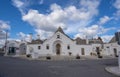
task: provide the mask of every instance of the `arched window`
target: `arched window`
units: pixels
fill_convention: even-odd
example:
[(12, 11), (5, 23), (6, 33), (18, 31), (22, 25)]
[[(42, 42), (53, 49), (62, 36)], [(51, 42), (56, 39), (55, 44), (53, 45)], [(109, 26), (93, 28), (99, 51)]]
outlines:
[(81, 48), (81, 54), (84, 55), (85, 55), (85, 53), (84, 48)]
[(68, 44), (67, 49), (70, 50), (70, 46)]
[(39, 51), (41, 48), (41, 46), (38, 46)]
[(48, 46), (47, 44), (46, 49), (49, 50), (49, 45)]
[(60, 35), (57, 35), (57, 38), (60, 38)]

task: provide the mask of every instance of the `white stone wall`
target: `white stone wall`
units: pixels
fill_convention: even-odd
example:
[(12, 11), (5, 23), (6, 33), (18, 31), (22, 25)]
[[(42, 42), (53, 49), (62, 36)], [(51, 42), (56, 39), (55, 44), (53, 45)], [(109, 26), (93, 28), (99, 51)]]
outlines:
[[(56, 55), (56, 52), (55, 47), (58, 42), (61, 46), (61, 54), (59, 55), (68, 55), (68, 51), (69, 52), (73, 51), (74, 45), (74, 44), (73, 40), (69, 39), (68, 37), (63, 34), (59, 32), (57, 32), (57, 33), (53, 35), (50, 39), (46, 40), (43, 44), (44, 51), (52, 55)], [(48, 44), (50, 48), (49, 49), (48, 51), (46, 48), (46, 47)], [(67, 49), (68, 44), (70, 46), (70, 50)], [(57, 38), (57, 35), (60, 35), (60, 38)]]
[[(61, 46), (61, 48), (60, 55), (64, 55), (69, 56), (69, 52), (73, 53), (70, 55), (76, 56), (77, 54), (82, 55), (81, 52), (81, 48), (84, 48), (85, 55), (90, 55), (91, 51), (92, 53), (92, 49), (91, 45), (76, 45), (76, 42), (72, 40), (63, 34), (59, 32), (58, 32), (56, 33), (52, 36), (52, 37), (47, 40), (42, 44), (31, 44), (27, 45), (27, 54), (31, 54), (30, 49), (31, 49), (31, 47), (33, 52), (37, 52), (40, 56), (45, 56), (49, 55), (53, 56), (56, 55), (56, 45), (58, 42)], [(49, 47), (49, 49), (46, 49), (47, 44)], [(39, 51), (38, 46), (41, 46), (41, 48)], [(57, 38), (57, 35), (60, 35), (60, 38)], [(67, 48), (68, 44), (70, 47), (70, 49)]]
[[(7, 43), (6, 50), (5, 54), (9, 53), (9, 47), (12, 47), (19, 48), (19, 43), (18, 43), (15, 41), (10, 41)], [(18, 49), (18, 51), (19, 51), (19, 50)], [(16, 53), (15, 52), (15, 54), (16, 54)]]
[[(75, 45), (73, 53), (75, 56), (78, 54), (83, 56), (90, 55), (90, 54), (92, 51), (92, 49), (90, 45)], [(82, 53), (81, 49), (84, 48), (84, 55), (82, 55)]]
[[(9, 54), (9, 49), (10, 47), (14, 47), (15, 49), (15, 51), (13, 55), (21, 55), (22, 53), (26, 53), (26, 49), (27, 43), (22, 41), (22, 42), (17, 41), (13, 40), (9, 40), (11, 41), (7, 42), (6, 50), (5, 54), (6, 56), (8, 52)], [(25, 44), (21, 47), (20, 47), (22, 43), (23, 44)], [(24, 50), (24, 51), (23, 52), (23, 50)]]
[(96, 48), (99, 47), (99, 51), (101, 55), (103, 54), (102, 49), (102, 44), (91, 44), (90, 46), (92, 49), (92, 53), (97, 56)]
[(117, 41), (116, 43), (112, 43), (104, 44), (104, 53), (105, 55), (109, 55), (114, 56), (114, 49), (118, 50), (117, 51), (117, 56), (119, 51), (120, 51), (120, 45), (117, 44)]
[(104, 44), (103, 54), (106, 55), (112, 55), (111, 51), (111, 47), (110, 44)]

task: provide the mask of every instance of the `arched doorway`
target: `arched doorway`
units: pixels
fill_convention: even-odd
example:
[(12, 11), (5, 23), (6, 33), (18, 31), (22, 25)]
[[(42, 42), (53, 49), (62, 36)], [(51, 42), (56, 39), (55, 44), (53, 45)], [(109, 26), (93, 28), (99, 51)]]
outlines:
[(9, 53), (7, 54), (14, 55), (16, 51), (16, 48), (14, 47), (9, 47)]
[(58, 43), (57, 45), (56, 43), (56, 54), (59, 55), (60, 55), (61, 47), (62, 46)]
[(118, 57), (117, 56), (117, 49), (116, 48), (112, 49), (114, 50), (114, 56)]
[(11, 55), (15, 55), (16, 54), (16, 50), (17, 46), (16, 48), (16, 43), (12, 42), (14, 43), (10, 43), (8, 46), (8, 53), (6, 54)]

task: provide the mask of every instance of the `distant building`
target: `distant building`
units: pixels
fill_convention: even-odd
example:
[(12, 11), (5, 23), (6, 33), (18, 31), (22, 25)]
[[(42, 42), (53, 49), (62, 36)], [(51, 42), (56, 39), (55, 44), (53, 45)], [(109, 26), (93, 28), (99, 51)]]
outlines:
[(115, 38), (117, 39), (115, 39), (118, 43), (120, 46), (120, 32), (116, 32), (115, 34)]
[(103, 50), (105, 54), (105, 55), (118, 56), (118, 54), (120, 51), (120, 45), (118, 45), (118, 41), (120, 38), (120, 33), (119, 35), (120, 32), (115, 33), (115, 37), (114, 35), (113, 38), (108, 42), (110, 43), (104, 44), (104, 50)]
[(5, 50), (6, 55), (21, 55), (26, 54), (26, 47), (27, 43), (25, 42), (20, 42), (12, 40), (11, 41), (7, 41), (6, 52)]

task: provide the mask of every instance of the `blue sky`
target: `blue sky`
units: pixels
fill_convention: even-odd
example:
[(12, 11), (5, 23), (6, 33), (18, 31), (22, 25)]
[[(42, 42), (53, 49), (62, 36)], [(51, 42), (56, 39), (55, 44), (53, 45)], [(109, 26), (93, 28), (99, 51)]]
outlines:
[(120, 0), (0, 0), (0, 32), (1, 30), (0, 36), (1, 40), (0, 38), (1, 43), (4, 43), (4, 39), (5, 31), (8, 31), (9, 36), (9, 40), (19, 40), (23, 39), (27, 41), (29, 41), (29, 33), (33, 33), (33, 37), (36, 38), (36, 37), (39, 33), (41, 39), (44, 39), (49, 37), (52, 36), (55, 31), (59, 26), (62, 27), (66, 34), (67, 34), (72, 38), (80, 37), (82, 38), (86, 38), (86, 35), (88, 38), (92, 38), (92, 37), (96, 38), (99, 36), (104, 40), (102, 41), (108, 42), (113, 36), (115, 32), (120, 31)]

